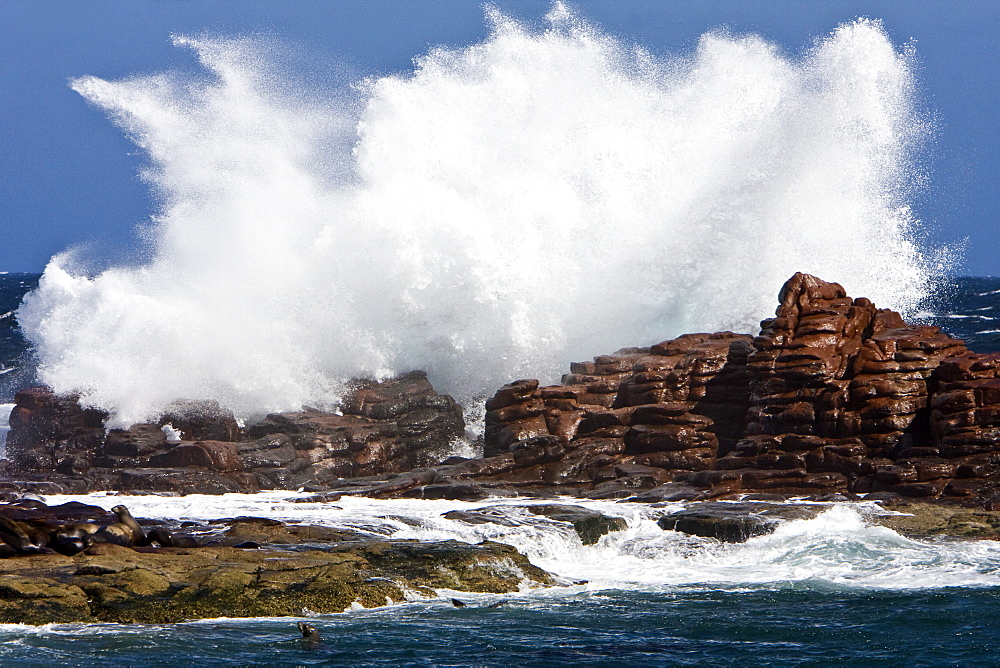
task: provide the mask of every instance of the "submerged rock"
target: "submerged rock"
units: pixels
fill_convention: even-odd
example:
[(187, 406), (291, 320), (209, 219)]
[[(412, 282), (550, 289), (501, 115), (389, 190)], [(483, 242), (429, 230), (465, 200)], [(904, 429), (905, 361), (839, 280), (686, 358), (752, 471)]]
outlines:
[(579, 506), (566, 504), (534, 504), (532, 505), (515, 505), (489, 506), (472, 510), (455, 510), (444, 513), (443, 517), (472, 524), (484, 524), (489, 523), (512, 527), (520, 526), (526, 522), (518, 518), (518, 513), (526, 513), (547, 518), (551, 520), (571, 524), (584, 545), (596, 544), (602, 536), (611, 532), (625, 530), (628, 525), (624, 518), (611, 516)]
[(527, 506), (527, 511), (555, 520), (572, 524), (584, 545), (596, 544), (602, 536), (612, 532), (627, 529), (627, 523), (624, 518), (605, 515), (596, 511), (577, 506), (562, 504), (549, 504), (547, 505), (533, 505)]
[(715, 538), (724, 542), (743, 542), (753, 537), (772, 533), (782, 521), (811, 519), (828, 509), (831, 505), (812, 504), (808, 505), (756, 503), (703, 502), (660, 518), (657, 523), (663, 529), (704, 537)]

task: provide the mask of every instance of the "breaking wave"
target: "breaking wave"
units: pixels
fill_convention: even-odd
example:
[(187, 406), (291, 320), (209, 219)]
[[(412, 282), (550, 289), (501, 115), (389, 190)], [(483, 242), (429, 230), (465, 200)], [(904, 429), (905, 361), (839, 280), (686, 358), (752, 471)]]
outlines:
[(491, 34), (483, 42), (460, 48), (437, 47), (415, 61), (415, 70), (334, 87), (308, 83), (274, 63), (274, 50), (249, 39), (174, 37), (175, 45), (192, 50), (205, 70), (199, 77), (170, 73), (108, 81), (85, 75), (71, 87), (107, 113), (148, 154), (147, 180), (160, 201), (142, 257), (129, 265), (86, 273), (86, 259), (71, 252), (54, 258), (16, 316), (37, 351), (40, 378), (60, 391), (80, 390), (86, 403), (111, 410), (118, 425), (146, 419), (177, 398), (216, 399), (243, 417), (336, 401), (345, 379), (425, 368), (437, 388), (467, 401), (517, 377), (557, 378), (568, 362), (693, 331), (752, 330), (773, 311), (777, 289), (795, 270), (814, 273), (882, 306), (910, 313), (929, 292), (943, 254), (921, 250), (918, 224), (907, 204), (923, 177), (916, 156), (929, 128), (915, 104), (912, 53), (892, 45), (879, 22), (865, 19), (842, 25), (794, 58), (757, 36), (709, 32), (688, 55), (664, 57), (605, 34), (557, 3), (537, 30), (490, 10)]

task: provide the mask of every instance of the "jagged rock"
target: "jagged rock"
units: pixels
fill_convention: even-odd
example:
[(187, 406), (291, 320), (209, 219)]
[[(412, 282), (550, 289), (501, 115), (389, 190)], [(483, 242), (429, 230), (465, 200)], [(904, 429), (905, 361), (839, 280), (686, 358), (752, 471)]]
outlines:
[(104, 421), (108, 418), (106, 413), (80, 406), (77, 396), (56, 396), (49, 388), (36, 387), (22, 390), (15, 395), (15, 406), (9, 418), (10, 430), (6, 440), (7, 456), (20, 471), (53, 470), (66, 456), (81, 456), (91, 461), (97, 454), (104, 440)]
[[(908, 324), (895, 312), (878, 308), (865, 298), (850, 299), (842, 286), (798, 272), (783, 285), (775, 317), (763, 321), (758, 336), (728, 332), (688, 334), (647, 347), (624, 349), (571, 365), (561, 384), (544, 387), (531, 378), (510, 382), (486, 402), (483, 459), (449, 460), (449, 445), (464, 432), (461, 410), (450, 397), (435, 394), (424, 374), (416, 371), (384, 382), (355, 381), (337, 413), (312, 409), (272, 415), (242, 431), (217, 407), (187, 403), (155, 423), (102, 434), (102, 413), (82, 409), (74, 400), (37, 388), (20, 393), (7, 445), (13, 461), (6, 478), (41, 485), (43, 476), (62, 489), (137, 489), (136, 483), (176, 489), (287, 488), (421, 498), (478, 498), (497, 493), (623, 498), (659, 487), (665, 499), (674, 493), (661, 485), (682, 485), (708, 497), (758, 493), (789, 496), (880, 494), (987, 505), (1000, 502), (1000, 354), (976, 355), (935, 327)], [(159, 427), (167, 421), (188, 434), (181, 444), (166, 443)], [(163, 471), (173, 471), (158, 481), (142, 470)]]
[[(274, 488), (322, 488), (344, 478), (406, 471), (445, 459), (452, 441), (465, 433), (461, 409), (451, 397), (435, 393), (423, 372), (414, 372), (382, 382), (356, 381), (339, 414), (310, 409), (294, 413), (274, 414), (242, 431), (231, 414), (213, 402), (180, 402), (172, 406), (157, 422), (104, 432), (105, 413), (81, 407), (74, 396), (58, 397), (45, 387), (19, 392), (8, 438), (8, 450), (19, 478), (29, 472), (45, 473), (57, 471), (68, 478), (67, 492), (106, 489), (217, 493)], [(162, 427), (168, 424), (183, 435), (180, 443), (168, 442)]]

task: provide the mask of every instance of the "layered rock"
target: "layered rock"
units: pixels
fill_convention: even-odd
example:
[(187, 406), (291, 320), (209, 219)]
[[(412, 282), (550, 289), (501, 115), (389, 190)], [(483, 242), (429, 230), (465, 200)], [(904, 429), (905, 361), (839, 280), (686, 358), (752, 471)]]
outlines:
[(582, 491), (625, 495), (627, 488), (656, 487), (662, 498), (698, 498), (743, 493), (822, 495), (878, 492), (925, 498), (966, 498), (988, 503), (992, 493), (993, 455), (998, 462), (997, 357), (971, 354), (962, 343), (931, 326), (906, 324), (896, 312), (876, 308), (867, 298), (850, 299), (840, 285), (798, 273), (782, 287), (776, 317), (764, 321), (758, 337), (725, 333), (688, 335), (647, 348), (629, 349), (574, 365), (560, 386), (539, 387), (537, 381), (521, 380), (504, 387), (487, 404), (486, 452), (496, 459), (507, 452), (516, 460), (513, 469), (478, 478), (484, 482), (506, 480), (528, 486), (575, 484)]
[[(865, 298), (850, 299), (842, 286), (798, 273), (782, 287), (776, 317), (765, 320), (757, 337), (729, 332), (688, 334), (645, 348), (629, 348), (572, 365), (560, 384), (548, 386), (527, 378), (503, 386), (486, 403), (483, 459), (447, 459), (449, 442), (462, 434), (461, 411), (451, 398), (436, 394), (419, 371), (384, 383), (357, 382), (337, 414), (313, 410), (273, 415), (243, 431), (214, 407), (212, 419), (196, 421), (179, 409), (157, 423), (101, 436), (99, 414), (82, 410), (74, 401), (37, 389), (24, 392), (11, 419), (10, 452), (22, 479), (74, 481), (81, 489), (224, 491), (303, 487), (373, 495), (436, 498), (479, 498), (499, 494), (573, 494), (602, 498), (636, 496), (644, 500), (707, 498), (744, 493), (821, 496), (869, 493), (982, 504), (1000, 503), (1000, 357), (975, 354), (934, 326), (906, 324), (896, 312), (878, 308)], [(190, 439), (168, 444), (161, 428), (168, 421)]]
[(517, 381), (501, 388), (486, 404), (485, 454), (490, 457), (509, 453), (518, 466), (516, 474), (502, 473), (498, 479), (507, 479), (514, 483), (587, 485), (628, 478), (623, 484), (642, 488), (671, 479), (666, 471), (711, 469), (717, 457), (732, 448), (740, 435), (748, 398), (746, 367), (752, 337), (725, 332), (710, 334), (689, 334), (646, 348), (629, 348), (582, 363), (574, 363), (561, 385), (542, 387), (534, 380)]
[(929, 426), (929, 400), (934, 388), (934, 373), (944, 360), (969, 353), (961, 342), (928, 325), (909, 326), (893, 311), (878, 309), (866, 298), (850, 299), (841, 286), (798, 273), (783, 286), (775, 318), (765, 320), (747, 364), (750, 381), (750, 406), (746, 422), (747, 438), (740, 440), (733, 453), (719, 461), (720, 472), (696, 480), (719, 491), (767, 490), (785, 493), (856, 492), (883, 491), (912, 480), (896, 477), (893, 460), (906, 456), (932, 456), (937, 454)]
[[(399, 472), (434, 463), (446, 457), (452, 442), (465, 432), (461, 408), (449, 397), (435, 392), (423, 372), (413, 372), (384, 382), (356, 381), (337, 413), (305, 408), (302, 412), (273, 414), (247, 429), (241, 429), (232, 415), (212, 402), (188, 402), (172, 406), (157, 423), (132, 425), (129, 429), (104, 431), (105, 413), (80, 407), (75, 397), (59, 397), (46, 388), (32, 388), (18, 393), (8, 438), (8, 456), (18, 471), (15, 479), (44, 493), (98, 489), (220, 493), (269, 489), (324, 488), (342, 478)], [(182, 440), (169, 442), (166, 435), (180, 432)]]

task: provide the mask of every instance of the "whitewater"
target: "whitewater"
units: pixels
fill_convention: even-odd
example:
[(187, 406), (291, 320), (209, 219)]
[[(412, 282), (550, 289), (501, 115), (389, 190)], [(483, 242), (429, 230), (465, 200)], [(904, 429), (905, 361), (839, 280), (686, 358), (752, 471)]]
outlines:
[(119, 125), (148, 158), (143, 175), (159, 205), (142, 232), (147, 246), (129, 262), (97, 270), (83, 249), (55, 256), (16, 315), (36, 354), (39, 380), (112, 413), (112, 427), (149, 419), (176, 399), (215, 399), (249, 421), (267, 412), (335, 404), (347, 379), (425, 369), (436, 388), (470, 407), (513, 378), (557, 379), (570, 362), (695, 331), (756, 331), (758, 321), (772, 313), (778, 288), (795, 270), (812, 273), (905, 314), (914, 314), (948, 264), (948, 250), (926, 248), (909, 203), (925, 179), (918, 157), (933, 128), (915, 100), (915, 54), (891, 43), (879, 21), (864, 19), (842, 25), (798, 54), (787, 54), (757, 36), (709, 32), (690, 53), (662, 55), (604, 33), (557, 2), (539, 29), (488, 10), (492, 33), (482, 42), (462, 47), (438, 47), (415, 59), (414, 70), (334, 85), (298, 76), (283, 64), (281, 47), (249, 38), (174, 36), (174, 43), (197, 57), (201, 74), (158, 73), (110, 81), (89, 75), (72, 80), (72, 88)]
[[(435, 541), (454, 540), (474, 544), (487, 540), (513, 545), (534, 564), (562, 578), (562, 587), (521, 591), (528, 598), (576, 595), (583, 591), (668, 591), (677, 587), (734, 587), (787, 585), (800, 582), (840, 589), (903, 589), (935, 587), (995, 587), (1000, 584), (1000, 543), (993, 541), (929, 541), (906, 538), (870, 521), (876, 515), (894, 514), (873, 503), (839, 503), (812, 519), (783, 522), (774, 533), (737, 544), (662, 530), (655, 521), (689, 505), (683, 502), (650, 505), (560, 497), (556, 500), (625, 519), (629, 528), (602, 536), (597, 545), (584, 545), (572, 525), (530, 513), (525, 506), (554, 503), (552, 499), (496, 498), (478, 502), (408, 499), (381, 500), (362, 497), (344, 497), (333, 503), (306, 501), (310, 494), (276, 491), (247, 494), (164, 496), (133, 496), (120, 494), (54, 495), (46, 497), (50, 505), (76, 501), (110, 509), (123, 502), (137, 517), (195, 524), (185, 530), (197, 533), (197, 524), (224, 517), (251, 516), (358, 531), (375, 539)], [(475, 524), (445, 517), (449, 511), (485, 509), (498, 518), (498, 523)], [(462, 597), (495, 600), (499, 595), (461, 593)]]
[[(93, 665), (96, 656), (105, 665), (176, 665), (178, 661), (203, 665), (474, 665), (478, 666), (647, 665), (908, 665), (990, 665), (1000, 635), (993, 621), (1000, 575), (1000, 543), (993, 541), (913, 540), (870, 522), (879, 509), (873, 503), (840, 504), (813, 519), (786, 522), (773, 533), (733, 545), (659, 529), (654, 519), (681, 509), (684, 503), (650, 505), (564, 498), (560, 500), (626, 519), (627, 529), (604, 535), (596, 545), (584, 546), (570, 526), (519, 509), (538, 499), (489, 499), (478, 502), (344, 498), (332, 504), (303, 502), (303, 495), (285, 491), (243, 495), (165, 497), (98, 494), (47, 497), (49, 503), (81, 501), (109, 508), (123, 502), (139, 517), (188, 522), (187, 530), (196, 533), (203, 520), (245, 515), (349, 529), (385, 539), (500, 541), (513, 545), (559, 578), (558, 585), (501, 595), (439, 590), (436, 598), (414, 594), (402, 603), (368, 610), (356, 604), (340, 615), (316, 615), (304, 609), (301, 616), (319, 629), (325, 642), (316, 648), (302, 645), (293, 618), (214, 619), (167, 625), (53, 624), (42, 626), (0, 625), (0, 661), (22, 665)], [(487, 507), (507, 524), (470, 524), (445, 518), (444, 512)], [(466, 604), (456, 609), (453, 597)]]

